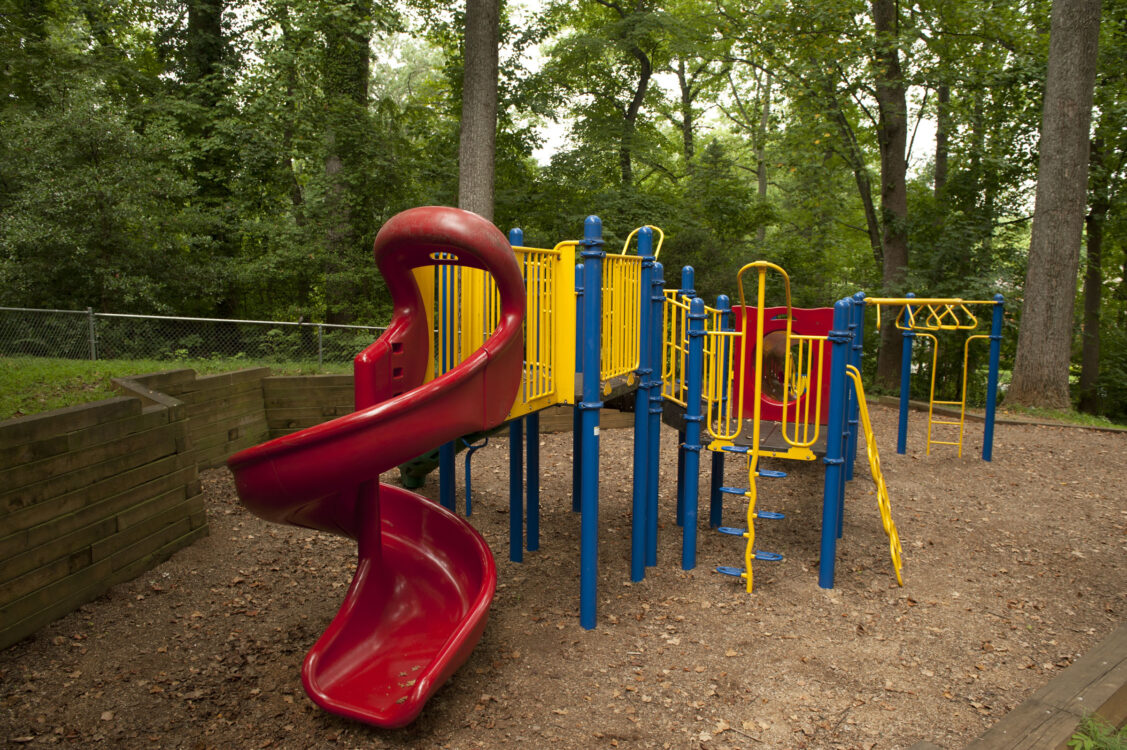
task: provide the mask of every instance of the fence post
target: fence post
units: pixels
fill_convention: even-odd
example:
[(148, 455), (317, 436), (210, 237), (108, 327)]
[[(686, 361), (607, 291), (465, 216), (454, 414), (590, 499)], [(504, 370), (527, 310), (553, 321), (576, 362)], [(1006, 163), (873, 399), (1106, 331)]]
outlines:
[(87, 307), (89, 344), (90, 360), (97, 360), (96, 335), (95, 320), (95, 316), (91, 307)]
[(318, 326), (318, 364), (319, 370), (323, 365), (323, 324), (319, 323)]

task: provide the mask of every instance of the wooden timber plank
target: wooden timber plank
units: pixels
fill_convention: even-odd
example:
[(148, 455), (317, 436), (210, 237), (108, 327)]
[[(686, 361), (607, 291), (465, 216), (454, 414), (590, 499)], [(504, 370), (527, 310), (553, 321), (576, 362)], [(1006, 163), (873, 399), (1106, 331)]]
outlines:
[(197, 377), (193, 382), (183, 383), (177, 392), (172, 392), (171, 395), (179, 396), (194, 392), (222, 389), (249, 381), (260, 381), (269, 376), (270, 372), (269, 368), (263, 367), (258, 367)]
[(351, 389), (354, 383), (354, 375), (346, 374), (322, 374), (320, 375), (274, 375), (264, 379), (263, 384), (268, 393), (276, 389), (282, 389), (288, 387), (347, 387)]
[(1116, 706), (1117, 697), (1127, 683), (1127, 623), (1123, 623), (1111, 634), (1023, 703), (1003, 717), (980, 737), (967, 746), (967, 750), (1020, 750), (1038, 748), (1055, 748), (1067, 742), (1083, 716), (1105, 705)]
[[(182, 491), (187, 498), (199, 494), (199, 484), (195, 465), (177, 469), (171, 464), (172, 472), (103, 499), (95, 498), (80, 504), (77, 510), (52, 516), (45, 522), (0, 539), (0, 580), (18, 575), (53, 558), (59, 546), (72, 550), (97, 538), (117, 530), (116, 514), (147, 499), (160, 496), (172, 491)], [(102, 533), (98, 533), (107, 521), (112, 521)]]
[(62, 408), (0, 422), (0, 448), (9, 448), (51, 437), (55, 435), (96, 425), (102, 422), (141, 414), (141, 404), (139, 400), (122, 396), (91, 403)]
[(111, 498), (120, 492), (137, 488), (141, 485), (182, 469), (187, 470), (193, 477), (197, 471), (195, 461), (181, 454), (163, 457), (128, 470), (113, 474), (103, 480), (79, 487), (67, 493), (34, 504), (5, 516), (0, 515), (5, 527), (15, 531), (0, 539), (0, 557), (13, 554), (13, 546), (31, 540), (22, 547), (16, 546), (15, 549), (27, 548), (39, 535), (37, 528), (51, 520), (80, 510), (105, 498)]
[(0, 517), (6, 512), (11, 512), (93, 483), (164, 456), (177, 452), (178, 429), (173, 424), (130, 435), (123, 439), (91, 448), (0, 472), (0, 487), (13, 488), (0, 494)]

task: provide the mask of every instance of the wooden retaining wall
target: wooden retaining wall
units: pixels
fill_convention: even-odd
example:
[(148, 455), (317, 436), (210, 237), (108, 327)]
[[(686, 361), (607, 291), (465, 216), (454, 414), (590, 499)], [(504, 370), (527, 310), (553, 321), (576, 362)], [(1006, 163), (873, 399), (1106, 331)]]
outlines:
[[(201, 377), (188, 368), (113, 380), (120, 398), (0, 422), (0, 649), (16, 642), (48, 623), (168, 558), (172, 553), (208, 533), (197, 470), (222, 465), (230, 455), (242, 449), (353, 412), (353, 379), (351, 375), (270, 376), (268, 368), (251, 369)], [(571, 430), (571, 407), (547, 410), (541, 423), (543, 432)], [(630, 426), (633, 416), (604, 409), (601, 427)]]
[(266, 421), (271, 439), (351, 413), (354, 409), (353, 379), (352, 375), (316, 375), (312, 376), (273, 376), (263, 380), (263, 398), (265, 403)]
[(156, 393), (153, 397), (127, 396), (0, 422), (0, 648), (15, 643), (48, 623), (171, 556), (173, 552), (208, 533), (184, 405)]
[(166, 394), (182, 402), (186, 408), (192, 453), (199, 468), (212, 468), (223, 465), (229, 455), (262, 442), (267, 436), (267, 422), (263, 396), (263, 380), (269, 377), (269, 368), (250, 368), (245, 370), (198, 377), (194, 370), (187, 369), (133, 377), (132, 381), (146, 388)]

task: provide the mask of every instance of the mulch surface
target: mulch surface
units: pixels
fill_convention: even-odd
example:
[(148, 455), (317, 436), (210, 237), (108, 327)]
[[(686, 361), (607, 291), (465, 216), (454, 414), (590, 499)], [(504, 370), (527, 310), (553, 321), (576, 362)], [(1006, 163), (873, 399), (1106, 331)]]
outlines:
[[(961, 748), (1113, 630), (1127, 615), (1127, 492), (1123, 488), (1127, 435), (1061, 427), (998, 425), (993, 463), (980, 461), (980, 426), (971, 423), (963, 459), (943, 445), (923, 455), (925, 421), (914, 415), (908, 455), (895, 455), (895, 411), (877, 406), (873, 412), (893, 512), (904, 547), (904, 587), (895, 584), (867, 464), (859, 456), (857, 478), (847, 489), (845, 524), (833, 590), (817, 587), (822, 464), (768, 464), (789, 471), (787, 479), (761, 481), (759, 508), (785, 512), (786, 520), (757, 523), (757, 546), (785, 554), (783, 563), (757, 563), (753, 595), (714, 567), (742, 564), (742, 539), (701, 530), (696, 570), (680, 570), (680, 530), (674, 525), (675, 432), (663, 432), (662, 526), (658, 563), (641, 583), (629, 583), (631, 432), (605, 429), (601, 438), (601, 535), (598, 627), (584, 632), (578, 622), (578, 516), (570, 511), (571, 435), (542, 435), (542, 544), (519, 565), (508, 561), (507, 442), (496, 438), (473, 457), (474, 524), (493, 546), (500, 582), (484, 637), (468, 661), (406, 730), (380, 730), (325, 714), (304, 695), (300, 681), (301, 658), (334, 615), (356, 564), (351, 541), (262, 521), (241, 508), (225, 469), (202, 473), (212, 535), (161, 565), (0, 653), (0, 741), (13, 746), (148, 748), (472, 748), (476, 747), (643, 748), (905, 748), (924, 738), (944, 748)], [(724, 523), (741, 526), (744, 509), (729, 496)], [(726, 485), (747, 481), (738, 460), (728, 459)], [(438, 496), (433, 477), (422, 493)]]

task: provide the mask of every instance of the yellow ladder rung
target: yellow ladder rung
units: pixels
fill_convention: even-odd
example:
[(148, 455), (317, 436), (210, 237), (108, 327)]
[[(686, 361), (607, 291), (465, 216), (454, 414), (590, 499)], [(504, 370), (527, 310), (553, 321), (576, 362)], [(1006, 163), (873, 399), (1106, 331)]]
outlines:
[(961, 444), (958, 442), (953, 442), (932, 440), (929, 444), (936, 445), (945, 445), (958, 446)]
[(962, 423), (957, 421), (952, 421), (932, 420), (932, 424), (935, 425), (961, 426)]
[(942, 401), (936, 400), (931, 402), (934, 405), (947, 405), (962, 406), (963, 402), (961, 401)]

